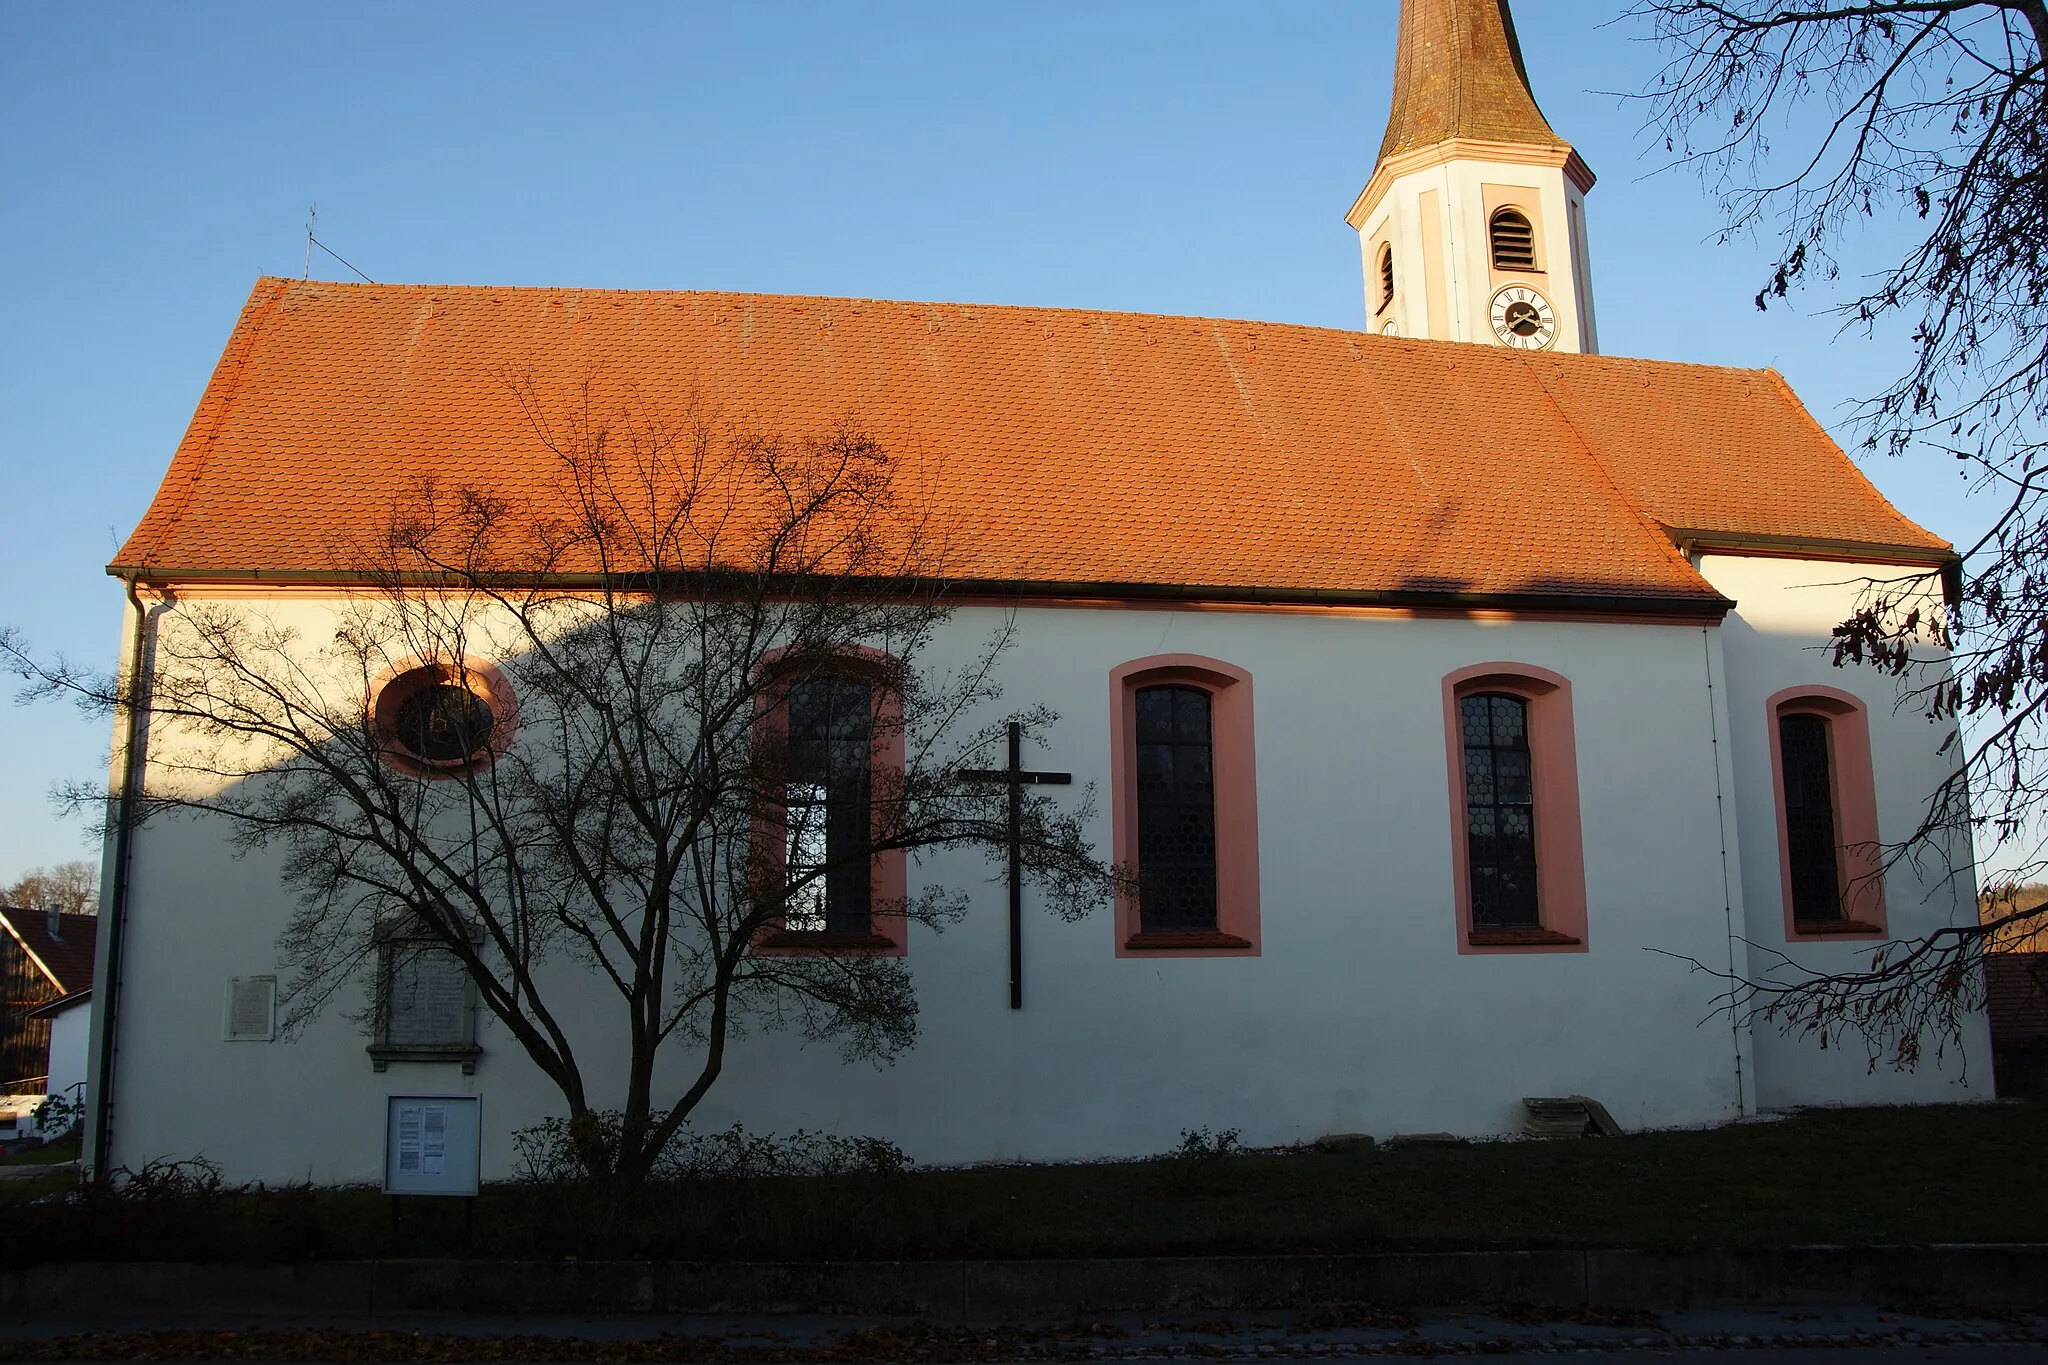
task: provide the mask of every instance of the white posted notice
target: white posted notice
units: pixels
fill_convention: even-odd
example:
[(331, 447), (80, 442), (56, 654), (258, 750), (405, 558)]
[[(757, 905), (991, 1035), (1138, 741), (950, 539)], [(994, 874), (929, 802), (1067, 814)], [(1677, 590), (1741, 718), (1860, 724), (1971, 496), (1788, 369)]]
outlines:
[[(419, 1175), (422, 1171), (422, 1106), (414, 1104), (398, 1106), (397, 1138), (398, 1171), (403, 1175)], [(443, 1122), (445, 1127), (445, 1111), (443, 1111)]]
[(480, 1098), (473, 1096), (441, 1095), (387, 1096), (386, 1102), (384, 1190), (390, 1194), (413, 1195), (475, 1196), (479, 1188), (481, 1168), (481, 1127)]
[(421, 1175), (439, 1178), (445, 1174), (447, 1146), (448, 1113), (445, 1105), (428, 1105), (422, 1107), (422, 1133), (420, 1167)]

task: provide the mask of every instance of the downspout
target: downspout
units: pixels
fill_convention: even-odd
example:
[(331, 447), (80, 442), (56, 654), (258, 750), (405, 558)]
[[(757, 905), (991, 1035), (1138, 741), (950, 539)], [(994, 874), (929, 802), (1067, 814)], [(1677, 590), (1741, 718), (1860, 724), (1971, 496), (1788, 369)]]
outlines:
[[(1731, 987), (1736, 978), (1736, 932), (1733, 920), (1727, 832), (1727, 818), (1718, 729), (1718, 711), (1713, 680), (1712, 657), (1709, 631), (1702, 629), (1704, 672), (1709, 706), (1710, 732), (1716, 785), (1717, 823), (1720, 845), (1720, 860), (1724, 899), (1724, 916), (1728, 957), (1728, 971)], [(1738, 1119), (1747, 1116), (1741, 1030), (1740, 1021), (1731, 1008), (1730, 1016)]]
[(126, 681), (129, 690), (119, 790), (116, 797), (114, 852), (103, 960), (99, 968), (98, 1007), (103, 1010), (92, 1094), (92, 1173), (95, 1179), (104, 1180), (111, 1168), (109, 1160), (117, 1031), (121, 996), (121, 966), (135, 816), (143, 775), (137, 768), (144, 749), (152, 676), (145, 668), (149, 615), (137, 592), (139, 575), (133, 570), (124, 576), (128, 603), (134, 614), (134, 633)]

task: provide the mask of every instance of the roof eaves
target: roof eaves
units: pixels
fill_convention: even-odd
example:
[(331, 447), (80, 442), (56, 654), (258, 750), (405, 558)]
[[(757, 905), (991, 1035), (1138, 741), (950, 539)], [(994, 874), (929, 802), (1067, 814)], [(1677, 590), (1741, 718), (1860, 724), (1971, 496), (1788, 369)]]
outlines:
[(1951, 545), (1911, 520), (1891, 503), (1811, 412), (1776, 367), (1770, 367), (1762, 371), (1774, 385), (1781, 399), (1825, 444), (1839, 455), (1855, 477), (1876, 499), (1885, 512), (1903, 528), (1927, 536), (1931, 548), (1938, 547), (1953, 553)]
[[(1469, 592), (1427, 589), (1360, 589), (1116, 581), (991, 579), (950, 579), (931, 585), (952, 596), (1063, 600), (1086, 599), (1229, 605), (1368, 607), (1450, 612), (1520, 611), (1719, 618), (1735, 606), (1680, 559), (1686, 577), (1698, 586), (1696, 591), (1630, 593), (1604, 590), (1579, 593), (1561, 589), (1497, 592)], [(373, 583), (388, 587), (388, 576), (329, 571), (148, 568), (148, 581), (158, 586), (259, 585), (300, 588), (351, 588)], [(647, 589), (645, 578), (631, 574), (553, 573), (537, 577), (509, 576), (503, 582), (569, 588), (609, 586), (627, 592)], [(663, 575), (668, 585), (680, 589), (696, 575)], [(124, 576), (131, 568), (117, 564), (108, 567), (110, 575)], [(1676, 554), (1668, 542), (1655, 537), (1665, 555)]]
[(80, 990), (70, 992), (27, 1011), (24, 1017), (33, 1018), (53, 1016), (73, 1007), (89, 1003), (93, 992), (91, 986)]

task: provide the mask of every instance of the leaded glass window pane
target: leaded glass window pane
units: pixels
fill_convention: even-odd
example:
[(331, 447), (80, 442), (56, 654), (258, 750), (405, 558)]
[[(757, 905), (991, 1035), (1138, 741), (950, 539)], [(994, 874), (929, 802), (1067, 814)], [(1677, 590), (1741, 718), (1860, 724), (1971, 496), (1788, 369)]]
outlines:
[(1533, 812), (1533, 764), (1528, 742), (1527, 703), (1519, 697), (1485, 694), (1466, 697), (1461, 702), (1467, 822), (1467, 860), (1474, 927), (1481, 929), (1540, 928)]
[(1140, 688), (1135, 697), (1136, 713), (1139, 897), (1142, 932), (1214, 931), (1218, 925), (1211, 696), (1200, 689), (1180, 685)]
[(393, 728), (399, 743), (416, 757), (431, 763), (459, 763), (477, 754), (490, 743), (495, 717), (488, 703), (464, 687), (446, 683), (428, 686), (406, 697), (398, 707)]
[(870, 841), (870, 769), (872, 750), (871, 689), (863, 682), (823, 676), (793, 684), (788, 693), (790, 770), (785, 790), (785, 851), (791, 896), (785, 911), (784, 927), (793, 931), (871, 932), (871, 889), (869, 859), (863, 854)]
[(1843, 919), (1829, 749), (1829, 723), (1825, 717), (1811, 714), (1789, 714), (1778, 719), (1794, 921), (1827, 921)]

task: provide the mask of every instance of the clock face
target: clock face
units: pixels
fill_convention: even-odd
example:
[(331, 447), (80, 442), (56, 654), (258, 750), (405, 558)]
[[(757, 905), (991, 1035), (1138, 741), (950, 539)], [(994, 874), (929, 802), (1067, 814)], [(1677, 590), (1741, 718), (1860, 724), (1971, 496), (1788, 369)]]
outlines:
[(1493, 299), (1490, 315), (1491, 327), (1502, 344), (1519, 349), (1541, 349), (1549, 347), (1557, 336), (1557, 321), (1550, 303), (1536, 290), (1520, 285), (1503, 289)]

